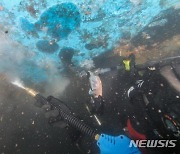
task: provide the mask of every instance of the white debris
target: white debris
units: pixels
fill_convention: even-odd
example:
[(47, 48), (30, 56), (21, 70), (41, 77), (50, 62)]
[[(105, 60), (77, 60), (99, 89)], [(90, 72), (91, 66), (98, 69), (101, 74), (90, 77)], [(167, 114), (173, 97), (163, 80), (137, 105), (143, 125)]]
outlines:
[(176, 96), (176, 98), (180, 98), (180, 96)]
[(123, 129), (124, 132), (127, 132), (128, 130), (127, 126), (126, 128), (125, 126)]
[(136, 122), (136, 125), (140, 125), (140, 123), (138, 122)]
[(34, 123), (36, 122), (32, 121), (32, 125), (36, 124)]
[(156, 68), (154, 67), (148, 67), (148, 69), (152, 71), (156, 70)]
[(162, 88), (164, 86), (162, 82), (160, 85)]
[(144, 32), (142, 32), (142, 37), (145, 39), (150, 39), (151, 37), (148, 33)]

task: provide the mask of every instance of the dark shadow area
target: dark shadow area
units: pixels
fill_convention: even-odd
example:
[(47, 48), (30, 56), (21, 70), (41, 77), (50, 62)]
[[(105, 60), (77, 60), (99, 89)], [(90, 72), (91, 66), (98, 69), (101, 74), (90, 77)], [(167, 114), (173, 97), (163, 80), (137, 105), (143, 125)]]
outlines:
[(176, 35), (180, 34), (180, 10), (178, 9), (176, 10), (172, 8), (164, 11), (163, 11), (155, 17), (149, 25), (148, 25), (131, 40), (132, 44), (135, 46), (144, 45), (146, 45), (151, 48), (154, 43), (159, 43), (172, 37), (175, 35)]

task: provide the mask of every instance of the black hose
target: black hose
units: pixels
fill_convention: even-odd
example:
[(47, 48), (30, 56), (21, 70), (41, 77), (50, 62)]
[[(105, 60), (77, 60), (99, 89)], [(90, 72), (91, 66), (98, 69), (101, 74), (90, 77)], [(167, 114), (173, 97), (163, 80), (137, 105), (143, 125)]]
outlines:
[(63, 111), (60, 109), (60, 114), (61, 116), (65, 121), (67, 123), (73, 127), (74, 127), (83, 133), (93, 138), (95, 138), (96, 134), (97, 134), (95, 130), (90, 127), (80, 120), (72, 115)]
[(49, 104), (51, 105), (53, 109), (58, 109), (60, 114), (60, 118), (61, 116), (63, 120), (69, 125), (75, 128), (81, 132), (93, 138), (94, 139), (97, 134), (97, 132), (82, 121), (74, 116), (72, 114), (69, 109), (61, 100), (57, 99), (52, 96), (48, 97), (48, 99), (44, 98), (42, 95), (38, 94), (35, 97), (36, 101), (37, 99), (38, 104), (42, 104), (37, 106), (39, 106), (46, 105), (44, 104)]

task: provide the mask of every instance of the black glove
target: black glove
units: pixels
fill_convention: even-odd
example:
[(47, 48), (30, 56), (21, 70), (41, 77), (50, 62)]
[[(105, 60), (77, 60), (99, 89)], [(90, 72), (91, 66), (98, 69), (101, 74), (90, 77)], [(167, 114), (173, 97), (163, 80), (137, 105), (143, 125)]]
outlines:
[(91, 97), (90, 104), (90, 111), (92, 114), (96, 114), (101, 115), (103, 114), (104, 106), (104, 101), (102, 97), (103, 96), (98, 96), (97, 98), (93, 97)]
[(36, 101), (35, 105), (42, 108), (45, 112), (45, 116), (48, 120), (48, 123), (54, 127), (66, 128), (64, 127), (68, 126), (62, 118), (60, 114), (60, 113), (59, 109), (53, 107), (53, 104), (58, 104), (61, 108), (64, 111), (68, 113), (70, 113), (70, 111), (66, 105), (61, 101), (57, 99), (52, 96), (50, 96), (46, 99), (40, 95), (39, 94), (36, 98), (37, 101)]
[(57, 109), (51, 109), (51, 105), (43, 105), (42, 108), (45, 112), (45, 116), (48, 120), (48, 123), (54, 127), (56, 127), (65, 128), (67, 125), (62, 118), (59, 113), (59, 110)]

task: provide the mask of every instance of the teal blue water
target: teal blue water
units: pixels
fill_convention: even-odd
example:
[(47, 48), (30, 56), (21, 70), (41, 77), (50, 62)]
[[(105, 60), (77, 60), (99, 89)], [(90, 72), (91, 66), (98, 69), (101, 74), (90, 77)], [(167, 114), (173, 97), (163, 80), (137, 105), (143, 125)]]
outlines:
[[(28, 60), (36, 63), (47, 58), (51, 59), (58, 67), (62, 65), (58, 55), (63, 48), (73, 48), (76, 52), (72, 59), (73, 63), (77, 66), (86, 59), (91, 59), (99, 55), (116, 47), (121, 39), (126, 38), (130, 39), (137, 35), (145, 27), (150, 24), (150, 26), (156, 26), (159, 24), (166, 24), (167, 20), (165, 19), (155, 23), (151, 23), (155, 17), (159, 16), (161, 12), (170, 8), (177, 8), (179, 4), (179, 0), (101, 0), (97, 1), (89, 0), (52, 0), (48, 1), (44, 0), (1, 0), (0, 5), (3, 9), (0, 13), (0, 24), (4, 26), (9, 32), (9, 37), (14, 40), (17, 41), (25, 47), (29, 49), (29, 52), (35, 52), (36, 56)], [(31, 78), (33, 79), (35, 74), (40, 68), (33, 67), (30, 73), (28, 68), (27, 70), (24, 64), (23, 68), (28, 75), (32, 74)], [(46, 79), (46, 73), (42, 73), (39, 77), (40, 81)], [(34, 80), (38, 80), (37, 76)]]

